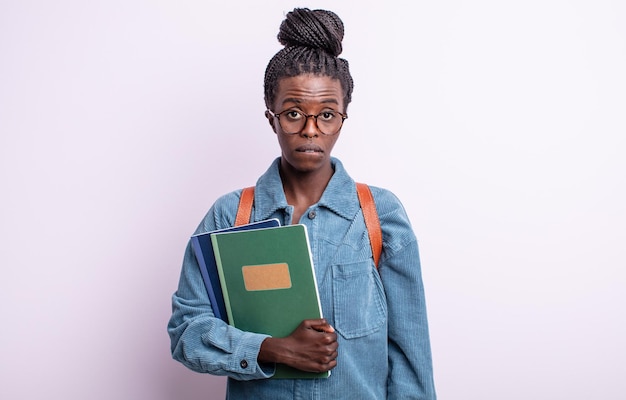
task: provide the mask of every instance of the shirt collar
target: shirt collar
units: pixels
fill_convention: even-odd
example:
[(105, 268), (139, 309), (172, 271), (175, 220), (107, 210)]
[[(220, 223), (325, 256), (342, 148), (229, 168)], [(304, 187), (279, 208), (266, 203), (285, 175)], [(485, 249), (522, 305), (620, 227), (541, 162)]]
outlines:
[[(334, 173), (330, 180), (319, 201), (317, 206), (326, 207), (345, 219), (351, 220), (357, 212), (360, 206), (359, 205), (354, 182), (347, 173), (342, 164), (338, 159), (331, 157), (331, 163), (334, 169)], [(279, 172), (280, 157), (277, 157), (268, 169), (258, 180), (256, 184), (255, 195), (255, 220), (261, 220), (269, 218), (279, 209), (286, 209), (288, 206), (284, 192)]]

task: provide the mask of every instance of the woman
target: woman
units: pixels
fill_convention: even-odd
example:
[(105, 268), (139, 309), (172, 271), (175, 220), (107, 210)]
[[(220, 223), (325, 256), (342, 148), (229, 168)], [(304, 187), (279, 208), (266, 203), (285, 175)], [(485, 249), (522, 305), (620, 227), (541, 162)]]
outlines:
[[(278, 217), (283, 225), (297, 223), (306, 224), (312, 250), (324, 319), (303, 321), (287, 338), (274, 338), (252, 332), (243, 332), (214, 317), (198, 266), (189, 245), (186, 251), (178, 289), (173, 298), (173, 312), (168, 328), (172, 343), (173, 357), (195, 371), (228, 376), (227, 399), (236, 399), (435, 399), (429, 338), (417, 242), (403, 207), (393, 194), (381, 188), (371, 187), (383, 232), (383, 254), (376, 269), (354, 183), (339, 160), (330, 156), (347, 115), (353, 87), (347, 61), (338, 57), (342, 50), (343, 23), (334, 13), (323, 10), (296, 9), (286, 15), (277, 38), (285, 47), (272, 58), (265, 72), (266, 116), (278, 139), (282, 153), (256, 183), (252, 221)], [(196, 234), (233, 226), (241, 191), (237, 190), (218, 199), (197, 229)], [(323, 379), (271, 379), (277, 362), (306, 371), (332, 371), (331, 377)]]

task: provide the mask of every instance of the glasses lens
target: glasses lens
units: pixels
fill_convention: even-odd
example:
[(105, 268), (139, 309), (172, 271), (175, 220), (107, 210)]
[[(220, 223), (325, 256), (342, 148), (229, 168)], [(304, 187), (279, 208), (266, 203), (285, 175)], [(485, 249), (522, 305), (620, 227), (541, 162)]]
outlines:
[(280, 114), (279, 122), (284, 132), (288, 134), (296, 134), (301, 132), (305, 128), (308, 118), (314, 118), (315, 121), (320, 132), (326, 135), (333, 135), (339, 132), (343, 122), (343, 118), (342, 115), (334, 111), (328, 111), (312, 116), (308, 116), (296, 110), (290, 110)]
[(329, 135), (333, 135), (337, 133), (340, 129), (343, 121), (342, 117), (339, 113), (332, 111), (323, 112), (318, 115), (316, 119), (319, 130), (324, 134)]
[(298, 111), (294, 110), (290, 110), (280, 114), (279, 122), (284, 132), (290, 134), (295, 134), (301, 132), (305, 126), (307, 120), (306, 116)]

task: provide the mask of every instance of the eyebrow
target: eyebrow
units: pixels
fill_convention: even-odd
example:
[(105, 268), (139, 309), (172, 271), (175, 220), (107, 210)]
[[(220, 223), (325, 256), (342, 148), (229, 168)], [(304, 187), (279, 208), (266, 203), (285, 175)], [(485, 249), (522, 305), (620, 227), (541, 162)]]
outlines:
[[(303, 100), (299, 98), (287, 98), (282, 101), (283, 106), (284, 105), (290, 102), (294, 103), (299, 104), (303, 102)], [(329, 98), (330, 99), (325, 99), (321, 100), (321, 103), (326, 104), (334, 104), (338, 105), (339, 104), (337, 100)]]

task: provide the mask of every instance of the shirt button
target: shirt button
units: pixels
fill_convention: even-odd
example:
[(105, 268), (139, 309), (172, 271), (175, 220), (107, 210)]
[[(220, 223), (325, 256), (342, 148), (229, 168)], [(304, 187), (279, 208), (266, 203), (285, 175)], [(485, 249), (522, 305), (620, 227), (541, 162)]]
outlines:
[(241, 360), (240, 363), (241, 368), (245, 369), (246, 368), (248, 367), (248, 362), (244, 359), (245, 360)]
[(316, 212), (312, 210), (312, 212), (311, 210), (308, 214), (308, 218), (310, 219), (314, 219), (316, 216)]

